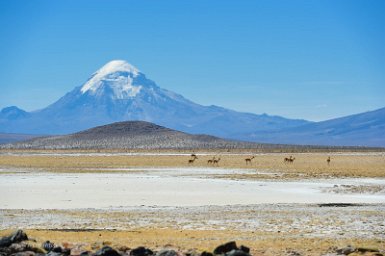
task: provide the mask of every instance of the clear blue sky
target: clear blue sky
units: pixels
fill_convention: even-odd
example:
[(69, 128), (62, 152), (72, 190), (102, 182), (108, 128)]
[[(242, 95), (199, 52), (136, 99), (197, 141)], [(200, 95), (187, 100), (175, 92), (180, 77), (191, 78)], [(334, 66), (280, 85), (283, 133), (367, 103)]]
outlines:
[(93, 72), (112, 59), (124, 59), (138, 68), (161, 87), (181, 94), (187, 98), (204, 105), (217, 105), (241, 111), (279, 115), (291, 118), (302, 118), (310, 120), (322, 120), (385, 107), (385, 1), (368, 0), (270, 1), (222, 1), (193, 0), (187, 1), (138, 1), (94, 0), (38, 1), (1, 0), (0, 5), (0, 108), (15, 105), (29, 111), (45, 107), (69, 91), (85, 82)]

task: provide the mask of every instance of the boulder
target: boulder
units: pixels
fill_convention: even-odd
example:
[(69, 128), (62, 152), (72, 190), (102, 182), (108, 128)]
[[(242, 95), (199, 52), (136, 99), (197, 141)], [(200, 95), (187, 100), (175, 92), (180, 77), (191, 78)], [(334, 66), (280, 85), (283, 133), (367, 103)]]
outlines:
[(32, 247), (28, 244), (24, 242), (19, 242), (21, 243), (12, 243), (8, 248), (14, 253), (27, 251), (31, 251)]
[(118, 252), (109, 246), (104, 246), (104, 247), (97, 251), (94, 255), (95, 256), (121, 256)]
[(138, 247), (130, 251), (130, 256), (146, 256), (153, 255), (154, 253), (153, 251), (147, 248), (140, 246), (142, 247)]
[(358, 252), (363, 254), (368, 252), (372, 252), (377, 253), (380, 251), (378, 249), (370, 248), (359, 247), (355, 250)]
[(58, 246), (54, 247), (51, 251), (59, 253), (62, 253), (63, 251), (62, 247)]
[(49, 251), (46, 255), (45, 253), (45, 256), (63, 256), (63, 254), (59, 252), (50, 251), (50, 253)]
[(231, 250), (231, 251), (226, 253), (225, 255), (228, 256), (250, 256), (250, 254), (245, 252), (241, 250)]
[(28, 240), (28, 236), (22, 231), (24, 230), (17, 230), (16, 232), (12, 234), (11, 239), (12, 243), (18, 243), (22, 241)]
[(62, 248), (61, 246), (57, 246), (53, 248), (51, 252), (60, 253), (65, 256), (71, 255), (71, 249), (67, 248)]
[(216, 254), (224, 254), (233, 250), (238, 250), (237, 245), (236, 247), (236, 243), (235, 241), (231, 241), (231, 242), (226, 243), (218, 246), (218, 247), (214, 249), (213, 253)]
[(349, 246), (342, 248), (336, 250), (336, 253), (339, 255), (348, 255), (356, 251), (357, 250), (353, 247), (349, 245)]
[(0, 247), (7, 247), (11, 245), (13, 243), (18, 243), (22, 241), (28, 240), (28, 238), (26, 234), (21, 230), (17, 230), (17, 231), (10, 235), (11, 236), (4, 237), (0, 239)]
[(6, 256), (12, 254), (11, 250), (7, 247), (0, 247), (0, 256)]
[(166, 249), (162, 250), (156, 253), (156, 256), (178, 256), (178, 254), (175, 250), (169, 249)]
[[(42, 244), (42, 248), (48, 252), (52, 251), (55, 247), (55, 245), (49, 241), (47, 241)], [(62, 252), (60, 251), (56, 251), (60, 253)]]

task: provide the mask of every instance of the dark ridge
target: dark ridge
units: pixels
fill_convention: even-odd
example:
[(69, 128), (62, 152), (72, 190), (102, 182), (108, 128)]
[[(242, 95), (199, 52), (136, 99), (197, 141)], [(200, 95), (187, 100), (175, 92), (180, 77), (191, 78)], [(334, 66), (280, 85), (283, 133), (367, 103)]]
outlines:
[(363, 206), (363, 204), (347, 203), (325, 203), (323, 204), (318, 204), (319, 207), (358, 207)]
[(0, 148), (7, 149), (204, 149), (221, 148), (225, 149), (242, 148), (258, 148), (259, 144), (255, 143), (243, 142), (222, 139), (217, 137), (206, 135), (193, 135), (174, 130), (148, 122), (142, 121), (126, 121), (100, 126), (76, 133), (67, 135), (35, 138), (35, 139), (17, 143), (2, 145)]
[(78, 136), (87, 135), (101, 135), (99, 134), (108, 135), (133, 135), (133, 136), (137, 135), (141, 135), (161, 133), (165, 133), (169, 132), (170, 133), (175, 132), (174, 130), (154, 124), (149, 122), (143, 121), (128, 121), (124, 122), (118, 122), (101, 126), (99, 126), (92, 128), (73, 134)]

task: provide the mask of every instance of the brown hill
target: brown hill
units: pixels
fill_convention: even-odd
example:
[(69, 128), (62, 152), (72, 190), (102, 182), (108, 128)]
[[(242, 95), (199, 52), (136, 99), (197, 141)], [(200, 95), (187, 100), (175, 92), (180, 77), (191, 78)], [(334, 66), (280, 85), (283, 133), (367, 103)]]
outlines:
[(210, 149), (221, 148), (225, 149), (238, 148), (257, 148), (262, 146), (262, 144), (227, 140), (212, 136), (204, 135), (193, 135), (177, 131), (151, 123), (142, 121), (128, 121), (114, 123), (107, 125), (100, 126), (76, 133), (68, 135), (35, 138), (31, 140), (4, 145), (1, 148), (18, 149), (194, 149)]

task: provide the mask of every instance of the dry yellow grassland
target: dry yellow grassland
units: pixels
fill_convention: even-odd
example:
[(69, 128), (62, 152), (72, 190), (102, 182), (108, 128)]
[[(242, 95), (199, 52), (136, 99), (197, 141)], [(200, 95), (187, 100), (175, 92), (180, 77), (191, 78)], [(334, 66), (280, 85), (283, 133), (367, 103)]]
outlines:
[[(198, 159), (192, 164), (188, 164), (189, 156), (177, 155), (132, 155), (128, 156), (116, 155), (102, 156), (104, 155), (90, 156), (85, 155), (79, 156), (25, 155), (0, 155), (0, 167), (35, 168), (53, 172), (99, 172), (114, 171), (113, 168), (168, 167), (216, 167), (217, 165), (206, 164), (208, 160), (214, 157), (222, 159), (218, 162), (218, 167), (227, 168), (242, 168), (255, 169), (256, 173), (252, 173), (239, 175), (223, 176), (229, 178), (249, 179), (260, 178), (271, 178), (271, 175), (266, 176), (257, 172), (278, 173), (283, 175), (282, 178), (343, 177), (385, 177), (385, 156), (381, 154), (354, 155), (336, 154), (331, 155), (331, 162), (328, 166), (326, 160), (329, 154), (325, 153), (279, 154), (269, 154), (257, 155), (250, 164), (246, 166), (245, 159), (249, 155), (238, 155), (222, 153), (221, 152), (208, 155), (198, 155)], [(294, 156), (296, 160), (292, 163), (284, 163), (284, 158), (290, 155)]]

